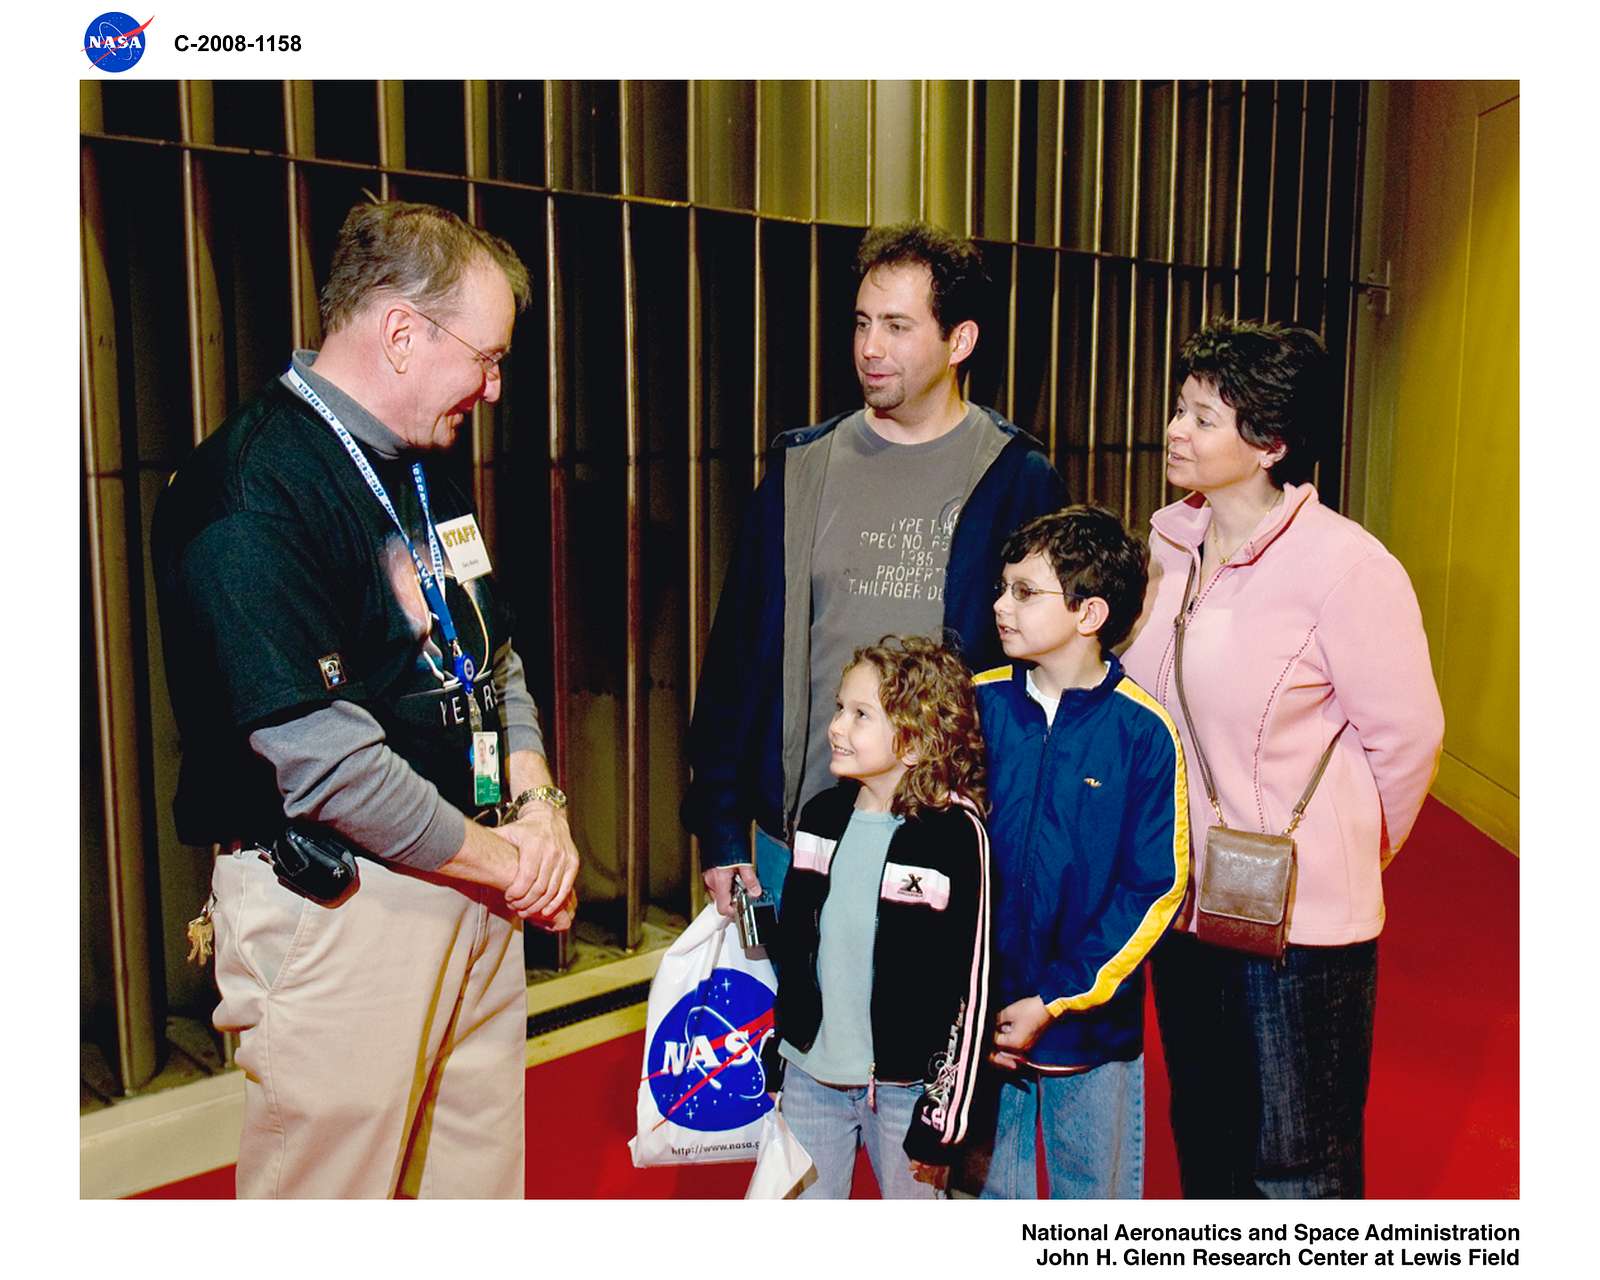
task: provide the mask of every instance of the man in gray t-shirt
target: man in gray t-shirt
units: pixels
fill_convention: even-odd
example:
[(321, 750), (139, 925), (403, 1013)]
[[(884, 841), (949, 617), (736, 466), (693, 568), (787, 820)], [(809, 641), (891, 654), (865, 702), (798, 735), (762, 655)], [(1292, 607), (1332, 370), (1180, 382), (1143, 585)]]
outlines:
[(843, 668), (856, 647), (888, 635), (937, 635), (942, 625), (944, 583), (952, 536), (965, 496), (975, 481), (980, 410), (970, 407), (954, 429), (922, 443), (895, 444), (873, 429), (866, 409), (852, 415), (838, 427), (827, 463), (812, 554), (811, 691), (802, 803), (833, 783), (827, 730)]
[[(1060, 479), (1036, 442), (992, 411), (965, 401), (958, 374), (977, 343), (983, 267), (973, 242), (915, 222), (869, 231), (857, 255), (854, 362), (865, 404), (861, 410), (778, 437), (727, 576), (702, 671), (690, 743), (693, 778), (684, 806), (684, 823), (700, 837), (707, 888), (725, 915), (736, 872), (750, 893), (779, 895), (789, 860), (788, 837), (801, 803), (830, 784), (828, 730), (843, 665), (855, 648), (890, 634), (938, 634), (950, 627), (970, 658), (984, 655), (993, 640), (990, 587), (999, 572), (998, 546), (1014, 527), (1065, 502)], [(752, 818), (757, 825), (755, 865), (750, 862), (748, 833)]]

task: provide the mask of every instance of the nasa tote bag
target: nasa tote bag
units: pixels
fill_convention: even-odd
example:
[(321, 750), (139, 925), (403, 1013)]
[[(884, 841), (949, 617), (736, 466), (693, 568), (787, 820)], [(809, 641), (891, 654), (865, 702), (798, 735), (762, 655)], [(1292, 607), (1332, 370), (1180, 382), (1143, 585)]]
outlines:
[(747, 958), (731, 922), (709, 903), (663, 957), (650, 991), (643, 1063), (637, 1098), (637, 1134), (629, 1145), (635, 1167), (755, 1160), (764, 1116), (772, 1109), (759, 1053), (773, 1031), (774, 972), (769, 960)]

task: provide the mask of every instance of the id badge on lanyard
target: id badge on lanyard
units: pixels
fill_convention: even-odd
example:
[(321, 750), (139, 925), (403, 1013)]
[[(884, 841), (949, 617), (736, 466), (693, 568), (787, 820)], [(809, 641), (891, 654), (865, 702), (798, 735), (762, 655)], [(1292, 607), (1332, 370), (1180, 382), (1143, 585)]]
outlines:
[(482, 714), (474, 696), (475, 664), (462, 648), (444, 594), (444, 560), (428, 502), (426, 482), (420, 461), (412, 462), (412, 473), (428, 537), (431, 565), (423, 560), (379, 478), (358, 443), (332, 410), (291, 365), (287, 376), (297, 391), (331, 426), (368, 485), (400, 533), (410, 553), (425, 600), (437, 620), (453, 673), (465, 692), (471, 736), (469, 763), (473, 780), (474, 802), (479, 805), (497, 805), (501, 797), (498, 733), (483, 729)]

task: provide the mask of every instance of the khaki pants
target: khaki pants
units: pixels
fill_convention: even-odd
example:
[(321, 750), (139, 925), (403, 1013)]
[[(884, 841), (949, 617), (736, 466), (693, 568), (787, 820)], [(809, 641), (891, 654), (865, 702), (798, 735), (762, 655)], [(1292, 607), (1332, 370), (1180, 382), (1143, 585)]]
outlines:
[(237, 1176), (238, 1197), (522, 1197), (524, 1193), (525, 979), (521, 922), (506, 911), (500, 893), (360, 859), (360, 887), (336, 908), (323, 907), (286, 890), (253, 849), (217, 857), (214, 870), (217, 979), (221, 997), (213, 1023), (240, 1036), (237, 1062), (246, 1074), (246, 1109)]

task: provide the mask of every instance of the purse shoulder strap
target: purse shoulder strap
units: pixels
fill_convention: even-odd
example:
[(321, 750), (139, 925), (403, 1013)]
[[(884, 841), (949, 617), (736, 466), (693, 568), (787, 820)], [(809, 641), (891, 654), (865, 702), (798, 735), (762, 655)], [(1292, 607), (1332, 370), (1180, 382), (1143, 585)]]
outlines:
[(1320, 782), (1340, 737), (1349, 724), (1347, 719), (1335, 733), (1323, 753), (1304, 791), (1292, 812), (1290, 820), (1283, 834), (1287, 836), (1293, 834)]
[(1188, 729), (1209, 801), (1220, 825), (1226, 826), (1217, 796), (1213, 778), (1196, 730), (1185, 694), (1182, 671), (1184, 639), (1193, 602), (1198, 566), (1196, 560), (1191, 560), (1188, 578), (1181, 607), (1174, 620), (1175, 642), (1174, 675), (1181, 709)]
[[(1194, 594), (1198, 569), (1197, 561), (1192, 559), (1182, 605), (1174, 621), (1175, 633), (1174, 676), (1182, 711), (1209, 800), (1220, 825), (1227, 826), (1217, 795), (1214, 781), (1189, 709), (1184, 689), (1182, 670), (1183, 642), (1194, 604)], [(1348, 719), (1335, 733), (1322, 754), (1305, 789), (1291, 813), (1290, 821), (1283, 835), (1291, 835), (1298, 825), (1323, 776), (1340, 737), (1349, 724)]]

